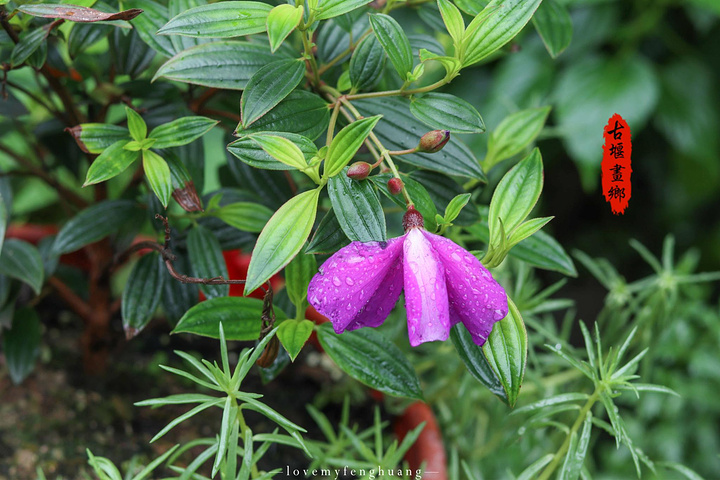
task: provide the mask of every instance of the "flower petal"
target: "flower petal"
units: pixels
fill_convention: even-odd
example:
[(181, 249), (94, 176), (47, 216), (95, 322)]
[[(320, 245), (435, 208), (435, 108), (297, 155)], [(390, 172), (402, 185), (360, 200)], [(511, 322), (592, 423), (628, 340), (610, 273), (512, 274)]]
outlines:
[(317, 311), (330, 319), (336, 334), (366, 326), (378, 326), (385, 320), (396, 303), (402, 290), (402, 263), (400, 259), (404, 237), (400, 237), (383, 242), (353, 242), (332, 255), (321, 267), (310, 283), (308, 290), (308, 301)]
[(444, 267), (448, 296), (454, 323), (459, 319), (471, 333), (474, 342), (479, 345), (483, 345), (492, 330), (493, 324), (506, 316), (508, 312), (507, 295), (503, 288), (495, 281), (490, 273), (475, 256), (450, 240), (423, 230), (424, 236), (428, 239)]
[(443, 269), (429, 241), (423, 236), (421, 228), (412, 228), (406, 236), (404, 247), (404, 278), (405, 298), (408, 322), (408, 332), (411, 346), (416, 346), (424, 342), (438, 340), (447, 340), (450, 329), (450, 323), (446, 285)]

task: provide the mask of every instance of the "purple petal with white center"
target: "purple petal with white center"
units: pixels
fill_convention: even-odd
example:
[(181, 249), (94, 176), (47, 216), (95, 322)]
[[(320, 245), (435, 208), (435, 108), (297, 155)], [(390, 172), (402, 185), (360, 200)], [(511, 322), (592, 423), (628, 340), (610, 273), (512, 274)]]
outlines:
[(504, 318), (508, 312), (507, 295), (503, 288), (495, 281), (490, 273), (475, 256), (448, 239), (423, 230), (424, 236), (428, 239), (444, 267), (450, 310), (453, 315), (453, 324), (460, 320), (470, 332), (474, 342), (478, 345), (483, 345), (490, 334), (494, 323)]
[(408, 232), (404, 245), (403, 273), (409, 337), (410, 343), (413, 347), (425, 342), (439, 340), (447, 340), (451, 326), (448, 307), (448, 299), (444, 271), (429, 241), (421, 232), (422, 228), (413, 228)]
[(319, 269), (319, 273), (314, 276), (308, 288), (308, 301), (317, 311), (330, 319), (336, 334), (366, 326), (378, 327), (385, 320), (396, 303), (402, 290), (402, 256), (404, 236), (383, 242), (353, 242), (332, 255)]

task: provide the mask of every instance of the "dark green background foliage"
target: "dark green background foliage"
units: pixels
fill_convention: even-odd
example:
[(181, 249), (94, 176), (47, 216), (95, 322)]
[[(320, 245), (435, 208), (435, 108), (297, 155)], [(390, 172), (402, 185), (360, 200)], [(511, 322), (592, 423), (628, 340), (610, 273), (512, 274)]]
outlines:
[[(438, 416), (453, 479), (538, 478), (716, 478), (720, 469), (720, 302), (718, 295), (720, 260), (720, 0), (554, 0), (532, 1), (322, 0), (285, 2), (207, 2), (200, 0), (111, 0), (82, 3), (104, 13), (125, 12), (94, 24), (58, 20), (54, 6), (0, 0), (0, 332), (4, 362), (0, 366), (0, 389), (31, 376), (44, 347), (43, 362), (55, 361), (47, 330), (58, 325), (57, 302), (65, 301), (77, 325), (86, 325), (82, 341), (86, 369), (121, 343), (120, 328), (131, 339), (156, 319), (168, 321), (132, 341), (170, 332), (256, 342), (267, 307), (258, 299), (240, 298), (279, 273), (287, 284), (274, 293), (281, 355), (260, 377), (279, 385), (311, 356), (307, 342), (313, 328), (326, 352), (348, 376), (313, 393), (319, 406), (344, 395), (361, 403), (368, 397), (361, 383), (386, 393), (385, 411), (399, 415), (412, 399), (424, 399)], [(305, 317), (308, 283), (326, 257), (350, 242), (398, 237), (407, 197), (390, 193), (387, 180), (398, 175), (429, 229), (444, 235), (476, 254), (508, 292), (512, 309), (481, 350), (462, 328), (453, 328), (450, 341), (409, 348), (402, 301), (381, 328), (335, 335), (329, 325), (314, 327)], [(260, 351), (240, 359), (240, 374), (234, 377), (223, 340), (220, 369), (179, 354), (200, 372), (214, 372), (213, 388), (229, 397), (182, 397), (224, 411), (218, 440), (207, 438), (209, 465), (227, 478), (252, 471), (240, 463), (253, 432), (241, 421), (243, 407), (261, 412), (286, 432), (254, 439), (296, 448), (304, 467), (346, 451), (344, 461), (397, 463), (413, 439), (384, 451), (382, 419), (358, 419), (371, 429), (357, 437), (348, 429), (347, 404), (336, 437), (314, 405), (307, 408), (327, 440), (309, 439), (290, 411), (290, 421), (239, 388)], [(617, 112), (632, 129), (632, 197), (624, 216), (613, 215), (599, 188), (604, 125)], [(246, 286), (182, 284), (172, 277), (166, 261), (180, 274), (208, 278), (237, 275), (226, 252), (239, 249), (251, 256)], [(421, 136), (432, 129), (449, 130), (451, 140), (437, 153), (415, 150)], [(386, 148), (388, 168), (358, 182), (345, 174), (353, 162), (379, 163)], [(153, 252), (138, 259), (133, 241), (148, 241)], [(171, 257), (164, 248), (165, 226), (154, 214), (168, 216)], [(23, 225), (51, 225), (38, 236)], [(273, 332), (260, 344), (278, 346)], [(162, 405), (172, 401), (154, 398), (143, 405)], [(199, 26), (196, 18), (216, 19)]]

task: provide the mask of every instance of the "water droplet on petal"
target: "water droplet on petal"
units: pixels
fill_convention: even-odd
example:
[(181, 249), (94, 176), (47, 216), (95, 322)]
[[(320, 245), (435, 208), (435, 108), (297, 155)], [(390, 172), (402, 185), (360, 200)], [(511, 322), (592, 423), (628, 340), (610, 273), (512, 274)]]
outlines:
[(348, 286), (350, 286), (354, 285), (354, 282), (352, 278), (350, 277), (346, 277), (345, 281)]
[[(342, 282), (341, 281), (337, 276), (334, 276), (333, 279), (333, 284), (336, 286), (340, 286)], [(337, 293), (337, 290), (336, 291)]]

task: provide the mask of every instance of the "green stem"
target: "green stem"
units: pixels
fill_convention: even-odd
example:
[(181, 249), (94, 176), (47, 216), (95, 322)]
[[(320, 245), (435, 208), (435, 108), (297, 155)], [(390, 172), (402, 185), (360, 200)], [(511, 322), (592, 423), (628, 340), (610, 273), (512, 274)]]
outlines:
[(538, 480), (548, 480), (552, 474), (557, 468), (560, 462), (566, 453), (568, 449), (572, 435), (576, 433), (582, 425), (588, 413), (599, 398), (600, 393), (600, 389), (596, 387), (595, 391), (589, 398), (579, 413), (577, 418), (567, 435), (563, 443), (555, 454), (552, 460), (546, 467), (538, 478)]
[(304, 30), (301, 34), (304, 50), (304, 56), (308, 61), (310, 65), (313, 76), (313, 82), (316, 87), (320, 85), (321, 82), (316, 59), (312, 51), (311, 39), (309, 37), (309, 32)]
[(413, 89), (406, 90), (406, 89), (391, 90), (375, 92), (371, 92), (348, 95), (346, 96), (347, 100), (354, 100), (370, 98), (375, 98), (393, 96), (407, 96), (415, 94), (428, 92), (436, 89), (450, 82), (450, 79), (444, 78), (430, 85)]

